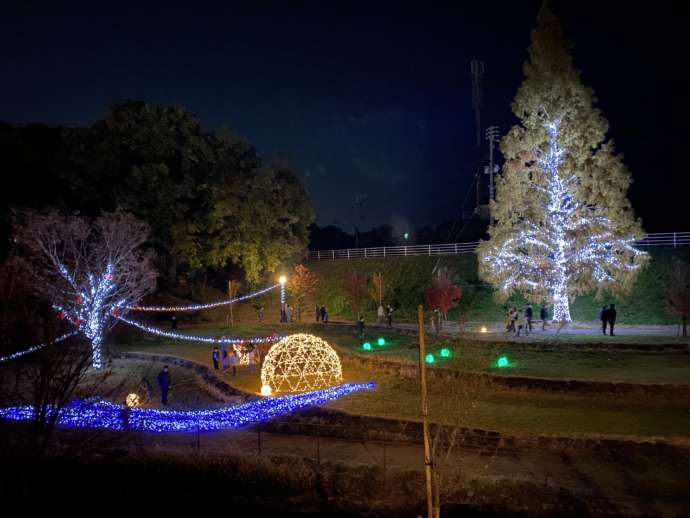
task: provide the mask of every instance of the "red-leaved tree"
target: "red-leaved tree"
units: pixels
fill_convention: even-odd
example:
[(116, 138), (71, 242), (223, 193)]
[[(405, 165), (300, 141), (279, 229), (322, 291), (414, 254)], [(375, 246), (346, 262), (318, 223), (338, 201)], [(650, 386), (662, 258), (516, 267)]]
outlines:
[(105, 332), (117, 322), (115, 317), (122, 316), (128, 308), (154, 289), (157, 277), (152, 252), (142, 247), (149, 237), (149, 227), (131, 214), (120, 210), (103, 214), (94, 220), (51, 210), (47, 212), (25, 211), (18, 213), (14, 227), (14, 241), (17, 245), (17, 258), (26, 270), (31, 288), (52, 306), (59, 318), (68, 321), (88, 339), (91, 345), (91, 362), (96, 369), (102, 366), (102, 344)]
[(687, 263), (675, 257), (672, 262), (670, 275), (668, 281), (666, 292), (667, 299), (672, 310), (681, 317), (682, 329), (682, 336), (687, 338), (687, 320), (690, 313), (690, 270)]
[(342, 285), (345, 297), (353, 312), (355, 319), (358, 319), (361, 314), (364, 305), (369, 296), (366, 279), (364, 275), (358, 272), (345, 272)]
[(449, 310), (457, 306), (462, 296), (462, 291), (460, 287), (455, 284), (455, 274), (446, 268), (440, 268), (438, 275), (433, 278), (431, 287), (427, 288), (425, 294), (426, 304), (428, 308), (433, 310), (438, 309), (446, 319)]

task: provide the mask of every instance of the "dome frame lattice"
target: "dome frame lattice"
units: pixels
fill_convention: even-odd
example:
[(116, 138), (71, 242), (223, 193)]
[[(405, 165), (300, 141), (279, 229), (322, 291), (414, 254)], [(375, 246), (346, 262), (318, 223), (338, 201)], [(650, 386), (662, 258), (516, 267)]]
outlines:
[(287, 336), (271, 347), (264, 360), (261, 372), (261, 381), (263, 386), (267, 385), (271, 387), (273, 393), (282, 392), (300, 392), (316, 390), (342, 383), (343, 379), (341, 363), (335, 350), (325, 340), (313, 335), (300, 333)]

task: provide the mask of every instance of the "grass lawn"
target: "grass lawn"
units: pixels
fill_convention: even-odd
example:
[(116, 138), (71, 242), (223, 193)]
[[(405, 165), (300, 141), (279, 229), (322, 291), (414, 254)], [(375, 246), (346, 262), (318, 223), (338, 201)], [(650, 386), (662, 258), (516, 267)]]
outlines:
[[(548, 434), (573, 436), (580, 435), (666, 437), (690, 439), (690, 401), (667, 401), (662, 398), (595, 396), (555, 394), (499, 388), (488, 385), (465, 386), (462, 382), (434, 380), (430, 385), (431, 415), (434, 421), (495, 430), (516, 435)], [(599, 351), (525, 351), (523, 344), (508, 344), (502, 349), (481, 344), (469, 346), (431, 340), (428, 349), (435, 351), (447, 344), (455, 354), (448, 364), (476, 366), (485, 362), (487, 371), (497, 354), (507, 354), (514, 366), (507, 371), (511, 374), (568, 377), (578, 374), (584, 379), (654, 381), (687, 382), (690, 371), (689, 354), (676, 354)], [(378, 391), (353, 395), (331, 404), (334, 408), (357, 414), (415, 420), (420, 418), (419, 391), (417, 381), (351, 367), (346, 362), (343, 369), (346, 381), (377, 381)], [(170, 341), (134, 333), (120, 336), (116, 349), (176, 355), (210, 366), (211, 347), (207, 344)], [(415, 356), (416, 338), (412, 336), (395, 333), (383, 333), (388, 345), (379, 348), (376, 344), (372, 354), (412, 360)], [(236, 377), (224, 373), (227, 382), (244, 390), (258, 393), (260, 386), (259, 369), (240, 368)], [(359, 348), (357, 337), (342, 328), (331, 327), (319, 333), (336, 347), (353, 350)], [(269, 326), (242, 326), (234, 329), (233, 335), (246, 336), (271, 333)], [(184, 328), (182, 332), (213, 335), (228, 334), (227, 328), (207, 327)], [(291, 326), (291, 331), (305, 330), (295, 326)]]

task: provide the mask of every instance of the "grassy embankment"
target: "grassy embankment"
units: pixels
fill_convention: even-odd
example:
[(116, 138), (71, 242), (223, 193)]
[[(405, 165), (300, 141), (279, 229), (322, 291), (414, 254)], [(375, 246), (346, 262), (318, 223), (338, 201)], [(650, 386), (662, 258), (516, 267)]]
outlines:
[[(425, 257), (406, 257), (342, 260), (326, 260), (309, 262), (308, 267), (318, 274), (320, 281), (316, 302), (326, 304), (332, 314), (352, 318), (342, 288), (342, 279), (345, 272), (358, 271), (370, 279), (374, 272), (383, 272), (386, 288), (385, 303), (391, 303), (398, 308), (397, 318), (414, 319), (416, 306), (424, 302), (424, 290), (430, 285), (432, 272), (436, 265), (448, 267), (457, 273), (463, 296), (459, 307), (451, 312), (449, 319), (456, 320), (463, 313), (467, 312), (470, 321), (502, 321), (505, 313), (503, 307), (494, 301), (491, 287), (480, 281), (477, 274), (477, 261), (475, 253), (453, 256)], [(597, 320), (601, 306), (605, 304), (616, 303), (618, 311), (618, 322), (624, 324), (675, 324), (678, 320), (669, 310), (664, 297), (664, 289), (667, 283), (671, 258), (676, 255), (690, 262), (690, 247), (672, 248), (650, 248), (651, 259), (649, 265), (639, 276), (630, 294), (622, 299), (605, 292), (598, 297), (594, 293), (578, 297), (570, 306), (573, 320), (584, 321)], [(372, 299), (367, 306), (366, 320), (371, 321), (375, 318), (375, 303)], [(524, 307), (524, 298), (516, 296), (509, 300), (508, 304)]]
[[(654, 436), (686, 441), (690, 436), (689, 402), (642, 396), (586, 395), (500, 388), (492, 385), (434, 380), (430, 385), (432, 420), (494, 430), (516, 435), (548, 434), (572, 436)], [(498, 373), (492, 366), (497, 356), (503, 354), (509, 357), (513, 367), (500, 373), (547, 377), (637, 382), (686, 382), (690, 377), (690, 355), (679, 353), (644, 353), (602, 350), (579, 351), (573, 348), (554, 351), (528, 351), (520, 344), (462, 343), (458, 341), (438, 341), (432, 338), (428, 348), (437, 354), (441, 347), (448, 346), (454, 356), (446, 362), (452, 365)], [(346, 381), (377, 381), (377, 391), (348, 397), (332, 404), (336, 408), (358, 414), (416, 420), (420, 417), (418, 385), (416, 381), (378, 370), (356, 367), (344, 360), (343, 371)], [(120, 337), (117, 349), (178, 355), (206, 365), (210, 365), (210, 347), (206, 344), (171, 341), (131, 334)], [(299, 330), (315, 332), (339, 349), (363, 353), (357, 339), (349, 329), (331, 327), (290, 325), (292, 333)], [(397, 333), (382, 333), (388, 344), (369, 353), (404, 361), (414, 361), (415, 337)], [(250, 392), (258, 392), (260, 385), (259, 371), (242, 368), (236, 377), (221, 374), (228, 383)], [(267, 326), (241, 326), (234, 329), (233, 334), (246, 335), (268, 334), (274, 328)], [(196, 326), (183, 331), (214, 335), (229, 334), (226, 327)]]

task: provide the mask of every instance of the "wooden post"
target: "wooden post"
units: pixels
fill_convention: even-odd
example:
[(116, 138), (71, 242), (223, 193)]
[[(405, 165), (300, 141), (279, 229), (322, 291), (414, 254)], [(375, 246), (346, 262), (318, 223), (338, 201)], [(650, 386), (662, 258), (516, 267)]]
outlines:
[(424, 310), (422, 305), (418, 305), (418, 312), (419, 352), (420, 379), (422, 410), (423, 427), (424, 449), (424, 456), (427, 502), (427, 518), (434, 518), (433, 497), (432, 483), (433, 481), (433, 465), (431, 455), (431, 445), (429, 427), (429, 419), (427, 387), (426, 377), (425, 344)]

